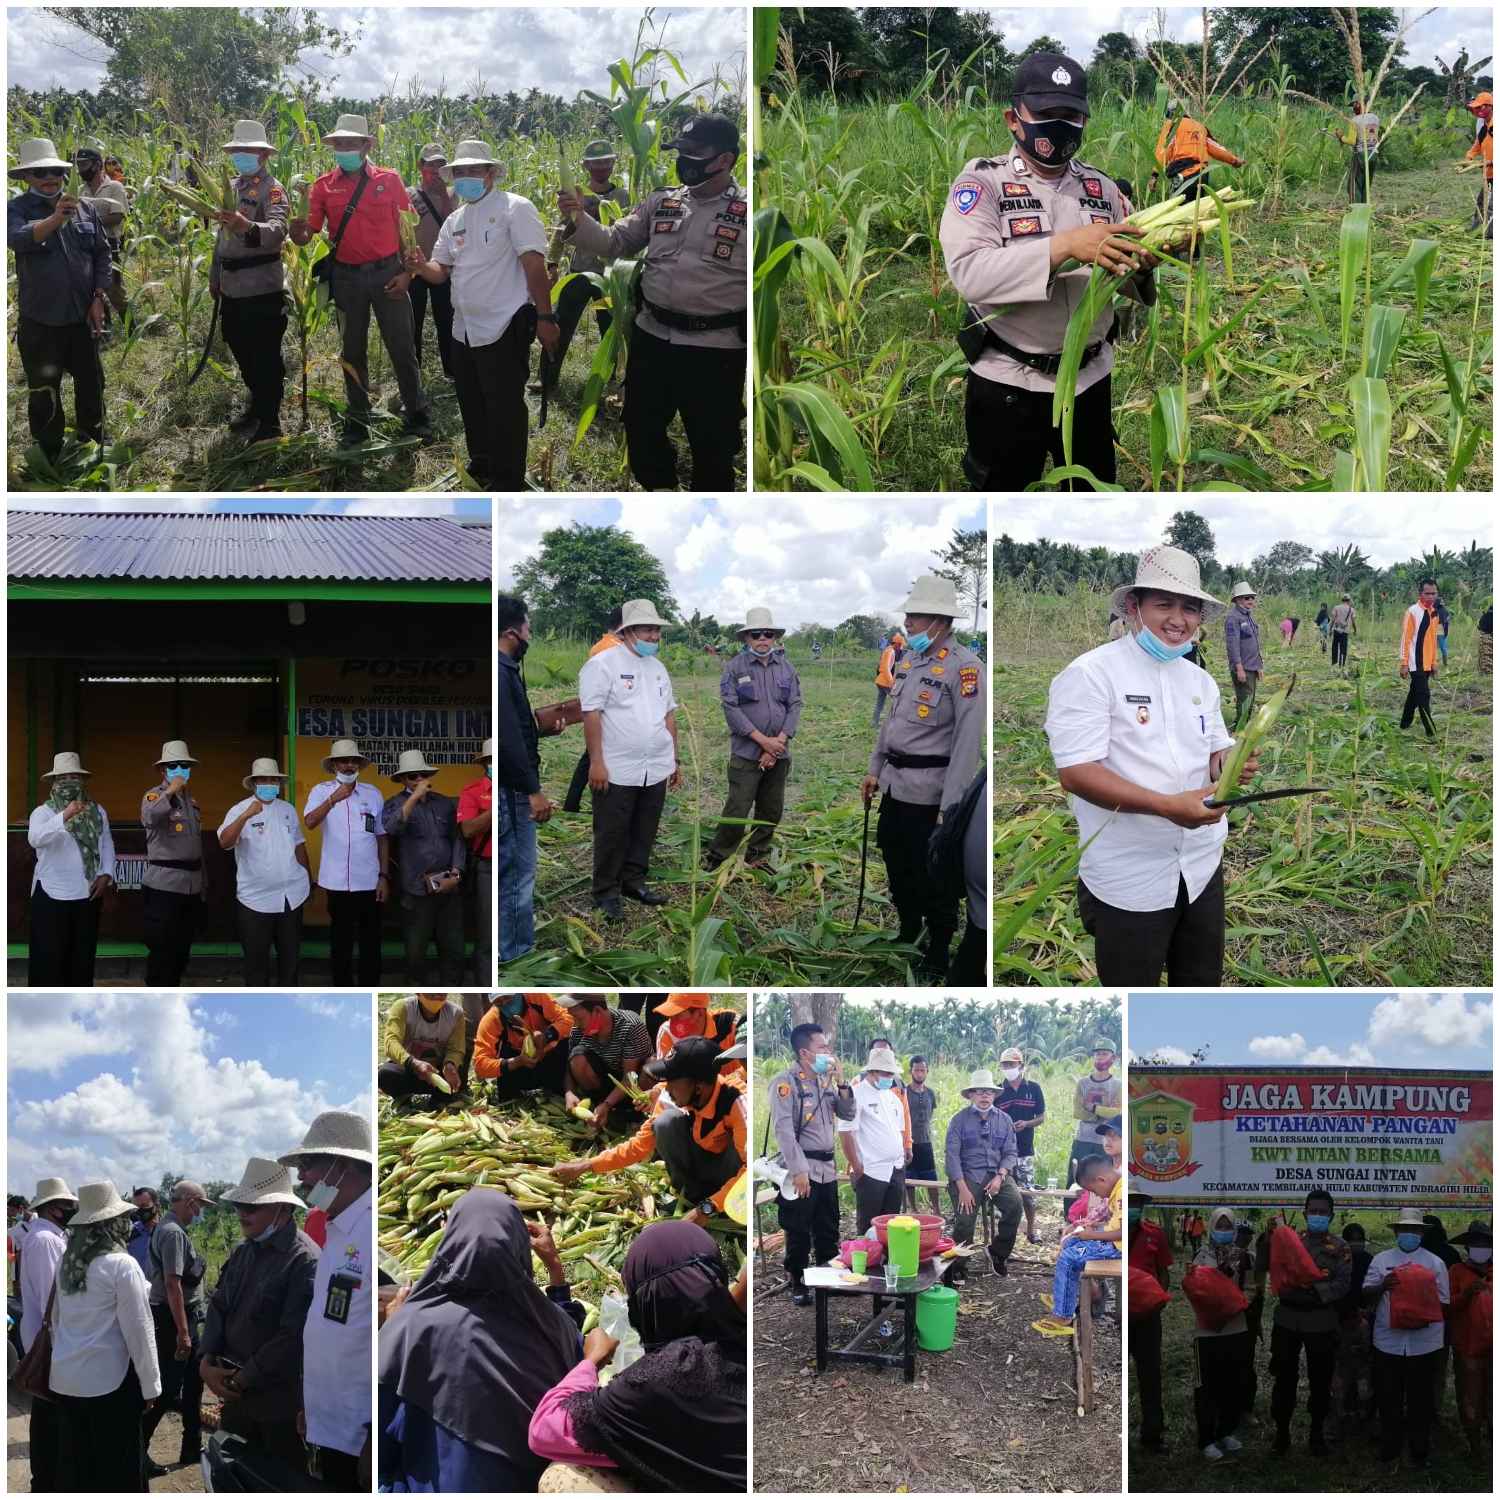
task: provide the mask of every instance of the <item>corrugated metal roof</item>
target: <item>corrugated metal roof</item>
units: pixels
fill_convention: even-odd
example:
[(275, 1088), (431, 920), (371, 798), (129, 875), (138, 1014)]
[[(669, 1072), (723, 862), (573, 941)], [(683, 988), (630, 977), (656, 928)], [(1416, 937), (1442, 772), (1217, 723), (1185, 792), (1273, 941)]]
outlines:
[(8, 571), (11, 578), (116, 578), (190, 580), (337, 580), (470, 582), (492, 578), (491, 529), (463, 526), (444, 518), (355, 515), (64, 513), (13, 511), (8, 513)]

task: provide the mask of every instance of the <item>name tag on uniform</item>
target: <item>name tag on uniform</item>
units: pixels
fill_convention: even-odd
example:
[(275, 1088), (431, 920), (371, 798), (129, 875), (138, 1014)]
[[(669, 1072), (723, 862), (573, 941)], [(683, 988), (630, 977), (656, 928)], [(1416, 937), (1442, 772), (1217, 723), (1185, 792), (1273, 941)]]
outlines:
[(1127, 694), (1125, 701), (1130, 704), (1149, 704), (1153, 701), (1150, 695), (1135, 695)]
[(353, 1295), (361, 1286), (360, 1278), (343, 1272), (335, 1274), (330, 1278), (323, 1313), (325, 1319), (341, 1324), (347, 1324)]

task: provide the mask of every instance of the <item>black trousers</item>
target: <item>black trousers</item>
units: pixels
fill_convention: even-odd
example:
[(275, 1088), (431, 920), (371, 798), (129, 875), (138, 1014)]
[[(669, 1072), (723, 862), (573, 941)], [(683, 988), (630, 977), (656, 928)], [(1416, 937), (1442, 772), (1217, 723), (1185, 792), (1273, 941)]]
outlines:
[(28, 950), (28, 984), (32, 986), (92, 987), (102, 899), (55, 900), (38, 884), (32, 893), (30, 931)]
[(1135, 1367), (1141, 1414), (1140, 1443), (1147, 1448), (1159, 1447), (1163, 1439), (1165, 1422), (1162, 1389), (1161, 1357), (1162, 1343), (1161, 1314), (1160, 1310), (1143, 1318), (1131, 1318), (1129, 1328), (1130, 1355)]
[(61, 1490), (60, 1409), (58, 1403), (33, 1397), (31, 1401), (31, 1412), (28, 1436), (31, 1476), (30, 1489), (31, 1493), (54, 1492)]
[(377, 1072), (377, 1086), (379, 1091), (392, 1098), (402, 1099), (418, 1095), (425, 1097), (430, 1103), (445, 1107), (451, 1102), (451, 1096), (431, 1087), (403, 1065), (393, 1062), (386, 1062), (381, 1064)]
[(889, 1182), (879, 1182), (863, 1172), (854, 1186), (856, 1213), (856, 1238), (865, 1236), (874, 1218), (881, 1215), (901, 1213), (903, 1207), (905, 1172), (903, 1168), (893, 1169)]
[(530, 347), (533, 339), (527, 308), (519, 311), (496, 342), (474, 348), (460, 339), (452, 340), (451, 367), (469, 454), (469, 470), (475, 479), (497, 491), (521, 491), (525, 489), (528, 419), (525, 395)]
[(245, 982), (251, 986), (268, 986), (270, 982), (270, 951), (273, 941), (276, 948), (276, 984), (281, 987), (295, 986), (297, 982), (300, 940), (303, 917), (303, 906), (292, 907), (286, 902), (281, 912), (264, 913), (253, 910), (237, 901), (238, 928), (245, 964)]
[(654, 1128), (655, 1151), (665, 1167), (674, 1190), (686, 1202), (697, 1203), (717, 1192), (737, 1175), (744, 1164), (739, 1152), (731, 1142), (721, 1153), (708, 1150), (693, 1139), (691, 1116), (684, 1110), (672, 1114), (656, 1116)]
[(1348, 634), (1332, 630), (1331, 635), (1332, 648), (1331, 653), (1331, 665), (1336, 666), (1347, 664), (1348, 644)]
[(376, 890), (362, 891), (324, 891), (331, 922), (329, 950), (333, 984), (350, 988), (355, 984), (354, 953), (356, 941), (359, 949), (358, 982), (361, 986), (377, 986), (381, 978), (381, 940), (383, 908), (376, 900)]
[(969, 919), (966, 923), (965, 931), (949, 967), (948, 982), (955, 987), (984, 987), (989, 946), (989, 932)]
[(143, 1396), (134, 1367), (130, 1365), (120, 1385), (112, 1392), (96, 1397), (58, 1396), (62, 1490), (99, 1494), (144, 1492), (148, 1489), (144, 1466), (145, 1449), (141, 1423)]
[(430, 304), (442, 372), (451, 376), (452, 323), (453, 319), (451, 286), (447, 281), (440, 284), (429, 283), (422, 277), (413, 276), (409, 288), (414, 326), (414, 337), (417, 360), (421, 364), (424, 319)]
[(790, 1199), (777, 1195), (777, 1218), (779, 1227), (785, 1232), (783, 1265), (792, 1281), (800, 1284), (803, 1272), (810, 1262), (820, 1265), (826, 1263), (839, 1249), (840, 1212), (837, 1180), (825, 1182), (810, 1181), (808, 1197)]
[[(1064, 463), (1061, 429), (1052, 424), (1053, 392), (1035, 392), (991, 380), (970, 372), (966, 389), (965, 422), (968, 445), (961, 465), (972, 492), (1016, 491), (1041, 478), (1049, 454), (1058, 468)], [(1110, 376), (1089, 387), (1076, 398), (1073, 427), (1073, 462), (1090, 470), (1101, 482), (1114, 483), (1116, 478)], [(1087, 491), (1086, 482), (1069, 480), (1064, 488)]]
[(143, 929), (147, 952), (145, 984), (171, 987), (180, 984), (190, 957), (192, 941), (203, 919), (205, 907), (203, 896), (158, 890), (150, 886), (143, 886)]
[(606, 793), (592, 792), (593, 876), (593, 899), (596, 905), (621, 897), (622, 888), (638, 888), (647, 878), (650, 858), (664, 808), (667, 783), (665, 779), (651, 786), (625, 786), (612, 781)]
[[(589, 304), (598, 295), (592, 282), (585, 276), (576, 276), (565, 285), (554, 301), (553, 309), (558, 319), (560, 338), (558, 353), (550, 365), (554, 375), (560, 372), (574, 334)], [(601, 339), (611, 325), (612, 315), (607, 309), (599, 308), (594, 314)]]
[(1367, 180), (1372, 188), (1379, 158), (1377, 152), (1367, 152), (1357, 147), (1351, 154), (1350, 177), (1353, 203), (1358, 204), (1367, 202), (1366, 188)]
[(1215, 987), (1222, 983), (1225, 940), (1224, 884), (1222, 863), (1195, 901), (1189, 901), (1185, 881), (1180, 877), (1176, 905), (1159, 911), (1129, 911), (1102, 903), (1079, 879), (1078, 896), (1080, 914), (1085, 931), (1095, 939), (1096, 963), (1101, 984), (1159, 987), (1164, 968), (1169, 986), (1200, 984)]
[(735, 459), (742, 445), (747, 350), (714, 348), (670, 342), (645, 332), (637, 325), (632, 336), (626, 372), (623, 416), (629, 462), (639, 484), (646, 490), (678, 489), (677, 454), (666, 432), (674, 415), (680, 415), (691, 453), (690, 489), (711, 496), (736, 489)]
[(588, 787), (588, 777), (590, 765), (590, 757), (586, 748), (575, 765), (563, 806), (563, 811), (580, 812), (583, 793)]
[(1375, 1348), (1372, 1352), (1372, 1383), (1381, 1425), (1380, 1458), (1398, 1458), (1404, 1443), (1409, 1445), (1411, 1457), (1417, 1461), (1429, 1456), (1434, 1402), (1434, 1367), (1441, 1364), (1442, 1350), (1415, 1356), (1392, 1355)]
[(28, 389), (28, 421), (30, 433), (49, 458), (56, 458), (63, 446), (66, 428), (61, 389), (64, 373), (73, 379), (76, 434), (101, 445), (104, 438), (104, 376), (97, 341), (85, 321), (55, 326), (19, 316), (16, 326), (16, 343)]
[(1420, 715), (1424, 727), (1429, 737), (1436, 738), (1435, 727), (1430, 710), (1430, 673), (1419, 670), (1412, 670), (1409, 675), (1409, 688), (1399, 725), (1403, 729), (1411, 728), (1415, 716)]
[(220, 296), (220, 320), (224, 339), (234, 357), (250, 396), (250, 412), (261, 425), (278, 426), (285, 384), (285, 367), (282, 354), (282, 343), (288, 323), (282, 293), (274, 292), (241, 297)]
[[(490, 1081), (494, 1099), (498, 1102), (515, 1098), (528, 1091), (544, 1090), (560, 1097), (564, 1094), (568, 1055), (568, 1041), (564, 1037), (532, 1067), (515, 1069), (498, 1076)], [(502, 1057), (515, 1055), (514, 1049), (507, 1043), (502, 1052)]]
[(239, 1403), (225, 1403), (220, 1416), (221, 1429), (243, 1437), (252, 1445), (283, 1460), (297, 1470), (307, 1472), (310, 1456), (306, 1441), (297, 1433), (295, 1417), (272, 1421), (258, 1421), (247, 1419), (239, 1414)]
[(1272, 1323), (1270, 1371), (1273, 1382), (1271, 1411), (1278, 1428), (1289, 1426), (1296, 1406), (1300, 1351), (1307, 1349), (1308, 1411), (1314, 1426), (1321, 1426), (1331, 1408), (1331, 1388), (1336, 1352), (1336, 1331), (1303, 1333)]
[(151, 1439), (168, 1409), (180, 1405), (182, 1430), (180, 1455), (195, 1455), (202, 1447), (201, 1415), (203, 1382), (200, 1373), (200, 1353), (198, 1343), (200, 1320), (194, 1308), (187, 1308), (188, 1326), (193, 1342), (186, 1360), (180, 1361), (175, 1358), (177, 1332), (171, 1309), (164, 1303), (151, 1305), (157, 1354), (162, 1382), (162, 1395), (150, 1413), (142, 1418), (143, 1440), (148, 1458)]
[(901, 801), (885, 792), (879, 804), (876, 841), (886, 867), (888, 888), (901, 921), (901, 934), (904, 941), (914, 941), (925, 919), (933, 941), (946, 944), (958, 928), (958, 900), (945, 900), (934, 893), (927, 872), (927, 844), (941, 810), (938, 804), (915, 804)]
[(316, 1463), (318, 1475), (331, 1490), (349, 1493), (365, 1493), (367, 1488), (359, 1484), (359, 1457), (328, 1447), (321, 1447), (316, 1450)]
[[(1249, 1330), (1235, 1334), (1193, 1339), (1195, 1370), (1194, 1405), (1199, 1449), (1234, 1434), (1242, 1413), (1245, 1390), (1244, 1366), (1254, 1356)], [(1138, 1324), (1132, 1323), (1131, 1340), (1133, 1345)], [(1159, 1362), (1159, 1313), (1154, 1317), (1158, 1324), (1158, 1366)]]
[[(405, 981), (415, 986), (434, 978), (455, 988), (463, 982), (464, 945), (462, 889), (439, 894), (419, 894), (403, 893), (399, 899), (400, 920), (404, 942)], [(428, 953), (430, 945), (437, 949), (436, 976), (432, 970)]]

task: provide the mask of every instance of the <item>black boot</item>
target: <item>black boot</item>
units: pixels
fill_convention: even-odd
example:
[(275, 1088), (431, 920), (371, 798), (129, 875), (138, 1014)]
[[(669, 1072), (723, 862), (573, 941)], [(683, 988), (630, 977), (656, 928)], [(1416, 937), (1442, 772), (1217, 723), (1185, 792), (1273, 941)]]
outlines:
[(1315, 1456), (1326, 1456), (1329, 1452), (1329, 1446), (1324, 1434), (1322, 1420), (1312, 1420), (1309, 1441), (1309, 1452)]
[(810, 1306), (813, 1302), (813, 1294), (805, 1285), (800, 1274), (792, 1276), (790, 1291), (791, 1299), (794, 1305), (801, 1307)]
[(919, 978), (945, 982), (948, 976), (950, 947), (954, 933), (952, 929), (933, 928), (929, 926), (928, 943), (917, 972)]
[(1289, 1452), (1291, 1444), (1289, 1426), (1278, 1425), (1272, 1449), (1274, 1455), (1283, 1455)]
[(923, 920), (921, 914), (902, 910), (898, 907), (899, 926), (896, 941), (903, 944), (915, 944), (922, 930)]

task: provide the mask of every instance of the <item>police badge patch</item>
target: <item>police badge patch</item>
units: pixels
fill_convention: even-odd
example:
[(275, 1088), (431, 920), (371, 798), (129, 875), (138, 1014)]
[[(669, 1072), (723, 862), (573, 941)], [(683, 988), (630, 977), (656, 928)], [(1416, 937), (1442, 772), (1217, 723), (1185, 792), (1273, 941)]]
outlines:
[(1042, 232), (1040, 217), (1014, 217), (1009, 220), (1009, 229), (1011, 236), (1020, 236), (1038, 234)]
[(955, 184), (953, 191), (953, 200), (956, 210), (962, 215), (967, 215), (979, 202), (983, 192), (983, 185), (977, 181), (965, 179)]
[(1102, 182), (1098, 179), (1094, 179), (1084, 178), (1084, 186), (1087, 193), (1092, 196), (1100, 196), (1102, 193)]
[(978, 690), (979, 678), (979, 668), (972, 666), (965, 666), (960, 668), (960, 696), (965, 698), (975, 696)]
[(1026, 186), (1017, 183), (1005, 182), (1003, 186), (1003, 192), (1006, 196), (1021, 197), (1028, 196), (1030, 191)]
[(778, 1096), (784, 1098), (788, 1097), (791, 1092), (791, 1087), (789, 1083), (783, 1082), (778, 1084), (777, 1088)]
[(1096, 224), (1101, 223), (1110, 223), (1114, 222), (1110, 215), (1095, 213), (1091, 215), (1091, 222)]

